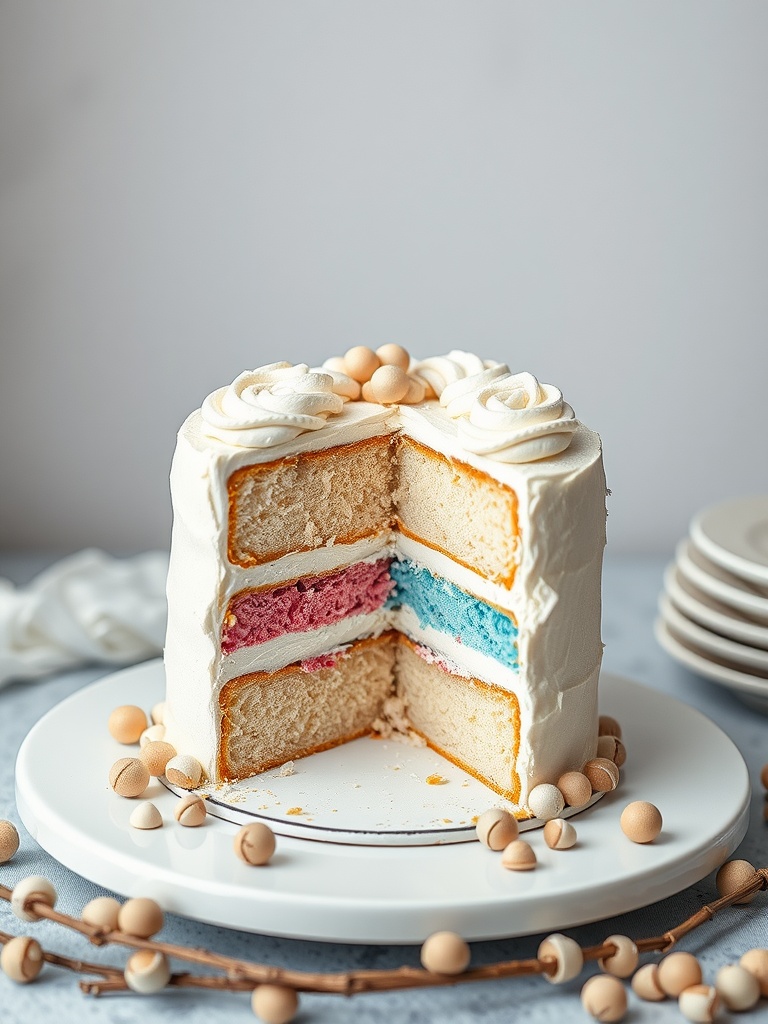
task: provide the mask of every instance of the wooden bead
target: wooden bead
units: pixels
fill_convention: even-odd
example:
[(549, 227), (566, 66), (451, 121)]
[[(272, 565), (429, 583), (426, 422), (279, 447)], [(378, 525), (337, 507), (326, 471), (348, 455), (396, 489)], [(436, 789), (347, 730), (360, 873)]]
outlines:
[(760, 992), (763, 997), (768, 997), (768, 949), (760, 948), (753, 948), (742, 955), (740, 959), (739, 964), (750, 972), (757, 980), (760, 987)]
[(391, 404), (399, 402), (405, 397), (408, 392), (410, 383), (407, 374), (397, 366), (383, 366), (375, 370), (370, 379), (370, 387), (380, 404)]
[(395, 366), (407, 372), (410, 364), (410, 356), (406, 349), (399, 345), (391, 343), (383, 345), (376, 349), (376, 354), (382, 365), (390, 365)]
[(557, 782), (557, 788), (561, 791), (566, 805), (577, 808), (586, 805), (592, 797), (592, 787), (588, 778), (582, 772), (571, 771), (563, 774)]
[(120, 902), (112, 897), (99, 897), (90, 901), (83, 909), (81, 913), (82, 920), (88, 924), (109, 930), (117, 930), (118, 916), (121, 906)]
[(599, 959), (599, 965), (604, 972), (619, 978), (628, 978), (637, 968), (639, 956), (637, 947), (631, 939), (622, 935), (612, 935), (604, 940), (604, 945), (612, 944), (616, 947), (615, 952)]
[(764, 789), (768, 790), (768, 764), (764, 764), (761, 770), (760, 777), (762, 785)]
[(679, 996), (678, 1005), (681, 1013), (687, 1020), (701, 1024), (710, 1024), (719, 1010), (720, 1000), (715, 987), (702, 984), (696, 984), (684, 990)]
[(672, 953), (663, 958), (658, 965), (657, 979), (660, 987), (665, 994), (676, 999), (686, 989), (701, 983), (702, 979), (702, 972), (701, 967), (696, 957), (689, 953), (680, 951)]
[(577, 840), (577, 835), (576, 830), (570, 822), (561, 818), (555, 818), (548, 821), (545, 825), (543, 831), (544, 840), (549, 848), (555, 850), (563, 850), (572, 848), (575, 844)]
[(51, 907), (55, 906), (57, 899), (57, 893), (51, 882), (43, 876), (29, 876), (16, 884), (11, 895), (11, 910), (19, 919), (30, 922), (40, 920), (39, 915), (26, 905), (28, 901), (36, 901), (44, 903)]
[(575, 940), (559, 933), (554, 933), (546, 938), (539, 946), (537, 956), (539, 960), (556, 964), (556, 971), (551, 974), (545, 972), (544, 976), (550, 983), (559, 984), (569, 981), (578, 976), (583, 967), (584, 961), (582, 949)]
[(163, 826), (163, 819), (161, 814), (156, 805), (149, 801), (144, 801), (135, 807), (130, 816), (129, 823), (132, 827), (141, 830), (152, 830)]
[(6, 863), (15, 855), (19, 848), (20, 842), (19, 835), (17, 830), (13, 823), (7, 820), (0, 820), (0, 864)]
[(198, 827), (203, 824), (207, 816), (207, 809), (204, 800), (195, 794), (190, 793), (180, 800), (175, 808), (174, 815), (177, 822), (186, 827)]
[(621, 814), (620, 825), (623, 832), (631, 841), (640, 844), (649, 843), (656, 839), (661, 832), (663, 823), (661, 814), (657, 807), (651, 803), (644, 801), (636, 801), (627, 805)]
[[(717, 873), (715, 882), (720, 897), (727, 897), (755, 876), (755, 867), (745, 860), (731, 860), (723, 864)], [(745, 905), (752, 902), (757, 894), (756, 892), (737, 901), (735, 905)]]
[(168, 782), (180, 788), (190, 790), (195, 788), (200, 784), (203, 773), (201, 764), (193, 756), (186, 754), (177, 754), (167, 762), (165, 769), (165, 776)]
[(124, 972), (125, 981), (131, 990), (144, 995), (153, 994), (160, 991), (166, 987), (171, 977), (170, 967), (166, 956), (161, 952), (148, 949), (142, 949), (132, 954), (127, 963)]
[(463, 973), (469, 964), (471, 956), (470, 946), (457, 934), (450, 931), (441, 931), (431, 935), (426, 939), (421, 948), (420, 958), (423, 968), (432, 973), (446, 975), (457, 975)]
[(126, 900), (118, 912), (118, 927), (120, 931), (133, 936), (144, 938), (150, 938), (162, 929), (164, 921), (163, 911), (154, 900), (143, 897)]
[(559, 817), (564, 808), (564, 797), (558, 788), (551, 784), (541, 784), (534, 787), (529, 794), (528, 801), (529, 808), (537, 819), (547, 821)]
[(583, 1008), (596, 1020), (602, 1022), (617, 1022), (623, 1020), (627, 1010), (627, 996), (623, 984), (616, 978), (609, 975), (596, 975), (589, 979), (581, 990), (581, 1000)]
[(598, 736), (611, 735), (621, 739), (622, 735), (621, 726), (615, 718), (607, 715), (600, 715), (598, 723)]
[(44, 962), (42, 948), (35, 939), (24, 936), (19, 936), (11, 939), (3, 946), (0, 955), (0, 969), (13, 981), (20, 984), (26, 984), (32, 981), (39, 975)]
[(519, 832), (519, 826), (515, 817), (505, 809), (497, 808), (491, 808), (480, 815), (477, 821), (476, 830), (478, 838), (482, 844), (494, 851), (501, 851), (511, 842), (518, 838)]
[(157, 725), (165, 725), (166, 709), (166, 701), (160, 701), (153, 706), (150, 713), (150, 717), (153, 723)]
[(299, 1006), (299, 997), (293, 988), (271, 984), (263, 984), (256, 987), (251, 998), (253, 1012), (265, 1024), (288, 1024), (295, 1016)]
[(138, 742), (142, 733), (149, 725), (146, 714), (142, 708), (134, 705), (124, 705), (116, 708), (111, 712), (108, 721), (108, 729), (113, 738), (123, 744), (133, 744)]
[(520, 871), (525, 871), (534, 869), (537, 863), (537, 859), (534, 850), (526, 840), (517, 839), (506, 846), (502, 853), (501, 862), (504, 867), (509, 870)]
[(373, 374), (381, 365), (381, 361), (374, 351), (366, 346), (354, 346), (345, 353), (344, 358), (345, 372), (360, 384), (370, 380)]
[(614, 790), (619, 784), (619, 770), (615, 763), (607, 758), (594, 758), (587, 762), (582, 769), (583, 773), (588, 779), (594, 792), (608, 792)]
[(637, 970), (632, 979), (631, 986), (637, 996), (646, 1001), (660, 1001), (666, 998), (666, 994), (661, 988), (658, 981), (658, 964), (650, 963), (643, 966)]
[(139, 758), (122, 758), (115, 762), (110, 769), (109, 778), (109, 784), (118, 795), (128, 798), (135, 798), (141, 795), (146, 789), (150, 780), (150, 774), (145, 764)]
[(761, 995), (760, 985), (756, 977), (744, 967), (740, 965), (733, 964), (722, 967), (717, 973), (715, 980), (715, 988), (721, 1000), (729, 1010), (738, 1012), (750, 1009), (756, 1005)]
[(274, 853), (276, 846), (276, 840), (273, 832), (265, 823), (255, 822), (244, 826), (236, 834), (234, 841), (234, 851), (243, 862), (252, 866), (262, 866), (268, 863)]
[(161, 740), (154, 740), (147, 743), (141, 748), (139, 756), (146, 766), (151, 777), (159, 777), (165, 774), (168, 762), (176, 756), (176, 750), (171, 744)]
[(597, 746), (596, 757), (604, 757), (613, 761), (620, 769), (626, 761), (626, 749), (620, 738), (610, 735), (606, 735), (599, 737)]

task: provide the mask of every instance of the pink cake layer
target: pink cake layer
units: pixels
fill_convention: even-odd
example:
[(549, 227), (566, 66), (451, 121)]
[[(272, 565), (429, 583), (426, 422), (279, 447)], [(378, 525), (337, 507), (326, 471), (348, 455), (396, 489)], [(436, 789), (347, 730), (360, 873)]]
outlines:
[(234, 597), (230, 604), (223, 629), (221, 648), (224, 654), (230, 654), (241, 648), (256, 645), (289, 633), (299, 633), (330, 625), (352, 616), (371, 613), (383, 606), (394, 586), (389, 570), (390, 559), (386, 558), (371, 562), (357, 563), (334, 573), (304, 579), (292, 584), (245, 592)]

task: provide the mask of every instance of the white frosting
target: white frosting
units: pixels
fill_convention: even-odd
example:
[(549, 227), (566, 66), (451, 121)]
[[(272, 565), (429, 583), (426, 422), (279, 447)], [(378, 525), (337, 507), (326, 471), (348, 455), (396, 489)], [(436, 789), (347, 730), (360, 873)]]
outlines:
[(292, 440), (304, 432), (318, 430), (326, 425), (326, 416), (341, 413), (345, 401), (354, 396), (354, 382), (343, 374), (310, 370), (306, 364), (292, 365), (286, 362), (276, 362), (240, 374), (231, 385), (216, 390), (205, 399), (201, 410), (206, 434), (230, 445), (246, 448), (270, 448)]
[[(350, 402), (324, 420), (325, 428), (291, 436), (274, 449), (245, 449), (222, 432), (211, 438), (208, 424), (199, 411), (190, 416), (180, 431), (171, 478), (175, 513), (169, 584), (169, 628), (166, 652), (169, 709), (168, 734), (179, 748), (193, 751), (213, 777), (218, 746), (218, 692), (227, 679), (244, 670), (238, 658), (224, 659), (218, 643), (229, 596), (250, 586), (263, 585), (383, 555), (395, 550), (514, 614), (519, 630), (520, 670), (516, 677), (503, 671), (504, 683), (519, 696), (522, 735), (516, 765), (522, 781), (521, 804), (533, 785), (551, 780), (594, 754), (597, 684), (602, 648), (600, 641), (600, 580), (605, 521), (605, 488), (599, 438), (573, 418), (564, 402), (558, 419), (528, 421), (522, 430), (546, 428), (540, 436), (547, 438), (548, 424), (566, 419), (570, 446), (559, 454), (523, 463), (500, 461), (464, 447), (464, 431), (471, 422), (476, 395), (468, 411), (455, 418), (436, 400), (388, 409), (365, 402)], [(227, 561), (228, 479), (240, 467), (343, 444), (399, 430), (425, 445), (484, 472), (516, 492), (522, 555), (511, 588), (490, 582), (442, 554), (401, 535), (386, 534), (351, 545), (334, 545), (315, 551), (286, 556), (268, 565), (243, 570)], [(507, 369), (458, 352), (410, 366), (442, 395), (451, 382), (466, 381), (489, 370), (501, 371), (478, 390), (502, 394), (498, 411), (487, 398), (481, 404), (503, 417), (520, 411), (518, 394), (508, 406), (502, 398), (512, 376)], [(482, 677), (491, 670), (476, 656), (451, 645), (449, 654)], [(543, 386), (542, 391), (534, 417), (556, 410), (556, 397)], [(319, 636), (304, 648), (290, 640), (290, 660), (298, 660), (317, 650)], [(342, 627), (322, 641), (344, 642), (349, 634)], [(279, 661), (287, 651), (276, 645), (269, 653)], [(368, 630), (380, 628), (372, 620), (358, 625)], [(423, 637), (437, 646), (437, 636)]]
[[(567, 448), (578, 425), (572, 408), (564, 402), (561, 392), (553, 385), (540, 383), (531, 373), (499, 375), (492, 383), (481, 387), (472, 395), (467, 417), (460, 420), (458, 436), (460, 444), (467, 450), (497, 461), (515, 463), (535, 461), (555, 455)], [(454, 403), (447, 403), (448, 415), (463, 415), (451, 409)], [(441, 403), (445, 404), (447, 389), (441, 398)]]

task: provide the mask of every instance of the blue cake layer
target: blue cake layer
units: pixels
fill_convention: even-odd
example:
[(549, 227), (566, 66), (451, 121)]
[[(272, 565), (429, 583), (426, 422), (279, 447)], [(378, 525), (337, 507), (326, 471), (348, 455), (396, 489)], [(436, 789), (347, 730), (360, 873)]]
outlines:
[(421, 627), (431, 627), (458, 639), (461, 643), (490, 657), (512, 670), (517, 670), (519, 666), (516, 638), (518, 631), (511, 617), (412, 561), (393, 559), (389, 570), (395, 585), (387, 601), (387, 607), (394, 608), (407, 605), (417, 614)]

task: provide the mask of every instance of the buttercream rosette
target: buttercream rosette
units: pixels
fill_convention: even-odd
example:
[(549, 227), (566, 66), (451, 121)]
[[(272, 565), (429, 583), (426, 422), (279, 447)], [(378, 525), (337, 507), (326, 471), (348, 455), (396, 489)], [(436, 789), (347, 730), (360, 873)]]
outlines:
[(204, 400), (201, 411), (205, 434), (233, 446), (248, 448), (268, 448), (288, 442), (304, 432), (322, 429), (329, 415), (338, 415), (348, 400), (355, 394), (356, 383), (343, 374), (324, 370), (310, 370), (306, 364), (293, 365), (287, 362), (274, 362), (240, 374), (229, 386), (216, 390)]

